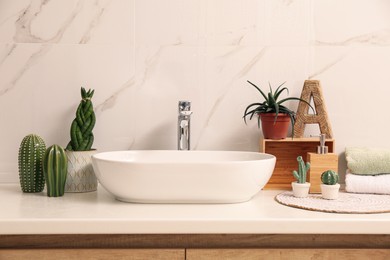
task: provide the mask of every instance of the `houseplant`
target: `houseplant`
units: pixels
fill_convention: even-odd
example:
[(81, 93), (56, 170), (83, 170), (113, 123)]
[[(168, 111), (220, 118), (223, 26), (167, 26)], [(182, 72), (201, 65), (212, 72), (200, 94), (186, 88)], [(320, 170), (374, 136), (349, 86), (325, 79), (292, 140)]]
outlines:
[(95, 124), (96, 119), (91, 99), (95, 91), (90, 89), (87, 92), (82, 86), (81, 91), (81, 96), (82, 98), (76, 112), (76, 117), (72, 122), (70, 131), (71, 139), (66, 148), (66, 153), (68, 160), (68, 174), (65, 187), (65, 192), (84, 192), (95, 191), (97, 188), (97, 180), (92, 167), (91, 160), (91, 156), (96, 153), (96, 149), (92, 149), (92, 145), (94, 140), (94, 136), (92, 131)]
[(44, 156), (43, 161), (43, 168), (46, 182), (47, 192), (47, 196), (52, 197), (58, 197), (64, 195), (64, 190), (66, 181), (67, 173), (67, 167), (68, 163), (66, 154), (63, 148), (58, 145), (54, 144), (47, 149)]
[(296, 182), (292, 182), (293, 194), (296, 197), (307, 197), (309, 192), (310, 184), (311, 183), (306, 182), (307, 172), (308, 171), (310, 167), (310, 163), (308, 162), (305, 164), (301, 155), (297, 157), (298, 165), (298, 171), (295, 170), (292, 172), (294, 177), (296, 180)]
[(259, 128), (261, 123), (261, 127), (263, 132), (264, 138), (269, 139), (283, 139), (287, 137), (288, 128), (291, 122), (292, 128), (292, 133), (294, 133), (295, 116), (295, 112), (289, 109), (282, 104), (287, 101), (294, 100), (301, 101), (306, 103), (314, 110), (310, 104), (306, 101), (296, 97), (289, 97), (279, 100), (280, 95), (286, 90), (288, 93), (288, 88), (283, 86), (285, 83), (280, 84), (274, 92), (270, 84), (269, 87), (270, 90), (267, 95), (258, 87), (253, 83), (248, 80), (247, 82), (259, 91), (264, 100), (265, 101), (250, 104), (246, 108), (243, 116), (245, 124), (248, 115), (250, 120), (252, 119), (254, 115), (257, 115), (258, 123)]
[(339, 177), (337, 172), (330, 170), (326, 170), (328, 171), (323, 172), (321, 176), (321, 182), (322, 180), (321, 189), (322, 197), (325, 199), (334, 200), (338, 198), (339, 188), (340, 188), (340, 184), (338, 183)]
[(35, 134), (31, 134), (24, 137), (22, 141), (19, 149), (18, 158), (19, 176), (21, 188), (23, 192), (30, 193), (41, 192), (44, 188), (45, 182), (42, 165), (42, 161), (46, 148), (45, 142), (41, 137)]

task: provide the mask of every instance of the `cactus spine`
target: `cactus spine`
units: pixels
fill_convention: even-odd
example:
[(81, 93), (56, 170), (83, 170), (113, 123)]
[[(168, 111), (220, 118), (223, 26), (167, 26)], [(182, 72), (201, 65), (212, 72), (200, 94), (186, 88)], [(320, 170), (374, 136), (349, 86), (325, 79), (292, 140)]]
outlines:
[(19, 175), (21, 188), (23, 192), (31, 193), (36, 192), (41, 192), (44, 188), (45, 182), (42, 165), (42, 160), (45, 152), (46, 146), (44, 141), (39, 135), (31, 134), (24, 137), (21, 143), (19, 150), (18, 159)]
[(302, 156), (298, 156), (297, 158), (298, 164), (298, 173), (295, 169), (293, 172), (293, 175), (299, 184), (300, 183), (305, 183), (306, 181), (307, 171), (308, 171), (310, 167), (310, 163), (308, 161), (305, 165), (305, 163), (302, 158)]
[(64, 195), (64, 191), (67, 174), (67, 157), (63, 148), (57, 145), (53, 145), (47, 149), (43, 161), (43, 165), (44, 171), (47, 187), (47, 195), (50, 197), (58, 197)]
[(326, 170), (328, 171), (323, 172), (321, 176), (321, 180), (323, 184), (330, 185), (334, 185), (338, 183), (339, 177), (337, 172), (330, 170)]
[(82, 99), (77, 109), (76, 113), (76, 117), (73, 121), (71, 127), (70, 133), (71, 137), (71, 141), (67, 145), (66, 149), (70, 151), (86, 151), (91, 150), (92, 145), (94, 140), (94, 136), (92, 130), (95, 124), (96, 119), (95, 114), (93, 109), (93, 105), (91, 100), (95, 90), (91, 90), (86, 91), (82, 86), (81, 93)]

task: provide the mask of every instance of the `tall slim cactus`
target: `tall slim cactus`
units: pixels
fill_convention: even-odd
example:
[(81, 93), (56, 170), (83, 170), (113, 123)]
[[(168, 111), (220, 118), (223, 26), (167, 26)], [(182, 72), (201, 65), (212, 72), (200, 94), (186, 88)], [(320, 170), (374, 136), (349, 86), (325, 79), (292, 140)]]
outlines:
[(304, 163), (302, 156), (298, 156), (297, 158), (298, 164), (298, 173), (295, 169), (293, 172), (293, 175), (299, 184), (300, 183), (304, 183), (306, 182), (307, 172), (308, 171), (310, 167), (310, 163), (308, 161), (305, 165), (305, 161)]
[(321, 180), (323, 184), (330, 185), (334, 185), (338, 183), (339, 178), (338, 173), (332, 170), (328, 170), (324, 172), (323, 172), (321, 176)]
[(63, 148), (55, 144), (47, 148), (43, 161), (43, 167), (46, 181), (47, 189), (47, 195), (50, 197), (58, 197), (64, 195), (65, 185), (67, 174), (67, 157), (65, 152)]
[(67, 150), (74, 151), (86, 151), (91, 150), (92, 145), (94, 140), (94, 136), (92, 130), (95, 124), (96, 119), (95, 114), (93, 109), (93, 105), (91, 100), (95, 90), (91, 90), (86, 91), (82, 86), (81, 91), (81, 95), (82, 99), (77, 109), (76, 114), (76, 118), (73, 120), (70, 131), (71, 139), (66, 148)]
[(45, 152), (46, 146), (44, 140), (39, 136), (34, 134), (30, 134), (23, 138), (19, 150), (18, 158), (19, 176), (21, 188), (23, 192), (31, 193), (36, 192), (41, 192), (44, 188), (45, 182), (42, 165), (42, 160)]

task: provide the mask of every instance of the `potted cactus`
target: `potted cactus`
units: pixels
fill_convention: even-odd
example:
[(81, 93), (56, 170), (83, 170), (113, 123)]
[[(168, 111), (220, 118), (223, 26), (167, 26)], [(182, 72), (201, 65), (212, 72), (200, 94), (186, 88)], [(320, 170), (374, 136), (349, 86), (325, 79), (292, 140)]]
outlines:
[(328, 171), (323, 172), (321, 176), (321, 182), (322, 180), (321, 189), (322, 197), (325, 199), (334, 200), (338, 198), (340, 184), (338, 183), (339, 177), (337, 172), (330, 170), (326, 170)]
[(19, 150), (18, 158), (19, 176), (21, 188), (23, 192), (30, 193), (42, 192), (44, 188), (45, 184), (44, 173), (43, 174), (42, 162), (46, 147), (44, 140), (39, 136), (35, 134), (31, 134), (24, 137), (21, 143)]
[(97, 179), (94, 173), (91, 162), (91, 156), (96, 153), (96, 149), (92, 149), (94, 138), (93, 132), (92, 131), (94, 127), (96, 119), (91, 99), (95, 91), (90, 89), (87, 92), (82, 86), (81, 91), (81, 96), (82, 98), (76, 112), (76, 116), (71, 125), (70, 133), (71, 139), (66, 148), (66, 153), (68, 160), (68, 173), (65, 188), (65, 192), (88, 192), (97, 190)]
[(46, 182), (47, 192), (47, 196), (52, 197), (59, 197), (64, 195), (64, 189), (66, 181), (67, 173), (67, 169), (68, 163), (66, 154), (63, 148), (55, 144), (47, 148), (43, 160), (43, 168)]
[(294, 177), (296, 180), (296, 182), (292, 182), (293, 194), (296, 197), (307, 197), (309, 192), (310, 184), (311, 183), (306, 182), (307, 172), (308, 171), (310, 167), (310, 163), (308, 162), (305, 164), (301, 155), (297, 157), (298, 167), (298, 171), (295, 170), (292, 172)]

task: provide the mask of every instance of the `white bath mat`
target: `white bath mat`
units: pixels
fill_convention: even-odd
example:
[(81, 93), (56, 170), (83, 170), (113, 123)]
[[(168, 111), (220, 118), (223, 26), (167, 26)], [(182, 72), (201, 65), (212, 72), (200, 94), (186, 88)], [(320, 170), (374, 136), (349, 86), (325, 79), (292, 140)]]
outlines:
[(340, 191), (338, 200), (327, 200), (322, 198), (320, 194), (309, 194), (309, 196), (305, 198), (298, 198), (294, 197), (292, 191), (287, 191), (277, 195), (275, 198), (276, 201), (284, 205), (308, 210), (335, 213), (355, 213), (359, 214), (376, 213), (385, 213), (390, 212), (390, 195), (364, 194), (360, 194), (341, 192)]

